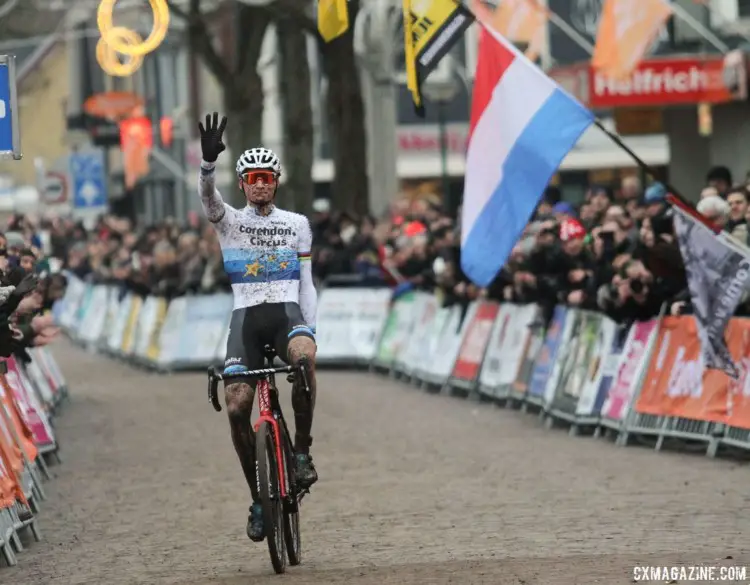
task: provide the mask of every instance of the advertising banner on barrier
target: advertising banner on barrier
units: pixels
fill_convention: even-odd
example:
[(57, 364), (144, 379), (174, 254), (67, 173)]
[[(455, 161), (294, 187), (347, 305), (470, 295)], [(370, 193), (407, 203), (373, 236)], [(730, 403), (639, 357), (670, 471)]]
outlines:
[(468, 322), (453, 369), (451, 376), (454, 380), (473, 383), (477, 381), (486, 350), (499, 309), (499, 304), (489, 301), (481, 301), (476, 304), (476, 308), (470, 322)]
[(94, 287), (85, 283), (83, 286), (83, 293), (76, 311), (74, 321), (72, 328), (80, 335), (81, 327), (84, 322), (86, 314), (92, 305), (91, 303)]
[(49, 367), (60, 387), (65, 388), (67, 387), (67, 383), (57, 361), (48, 348), (42, 347), (44, 348), (39, 348), (39, 353), (43, 355), (46, 363)]
[(33, 435), (34, 444), (39, 447), (54, 444), (54, 436), (48, 420), (41, 406), (31, 390), (24, 382), (13, 358), (1, 358), (7, 365), (8, 371), (5, 378), (19, 408), (21, 416)]
[(330, 288), (322, 291), (319, 297), (318, 304), (316, 343), (318, 347), (316, 359), (320, 363), (369, 363), (379, 350), (381, 339), (381, 332), (388, 327), (386, 319), (397, 319), (391, 310), (391, 290), (386, 288), (377, 289), (361, 288)]
[(146, 352), (151, 335), (151, 331), (156, 322), (157, 298), (150, 296), (144, 300), (142, 307), (138, 316), (134, 334), (133, 350), (133, 354), (138, 357), (145, 357)]
[[(541, 351), (546, 337), (544, 328), (539, 327), (532, 327), (530, 330), (523, 353), (523, 356), (516, 376), (509, 388), (509, 395), (516, 399), (520, 399), (526, 396), (538, 356)], [(539, 314), (537, 308), (537, 315)]]
[(442, 330), (439, 341), (432, 357), (427, 380), (434, 384), (443, 384), (449, 379), (458, 355), (467, 326), (471, 322), (479, 304), (473, 301), (464, 312), (461, 306), (454, 306), (451, 313)]
[(317, 350), (316, 361), (322, 363), (346, 360), (352, 357), (352, 353), (346, 342), (349, 338), (348, 327), (353, 320), (355, 309), (351, 304), (353, 297), (351, 290), (331, 288), (323, 290), (318, 298), (317, 329)]
[(37, 390), (45, 411), (48, 413), (51, 407), (55, 402), (55, 392), (54, 388), (44, 374), (40, 366), (32, 354), (32, 360), (24, 366), (27, 381)]
[(738, 380), (730, 380), (727, 399), (727, 412), (726, 423), (733, 427), (744, 429), (750, 429), (750, 319), (735, 319), (730, 323), (729, 338), (729, 348), (740, 370), (740, 376)]
[(187, 299), (184, 297), (178, 297), (170, 302), (164, 324), (161, 331), (159, 342), (159, 353), (157, 363), (160, 367), (167, 367), (174, 362), (180, 342), (187, 305)]
[[(618, 368), (628, 335), (628, 330), (619, 327), (615, 324), (613, 339), (605, 357), (603, 363), (601, 370), (600, 381), (592, 411), (595, 414), (601, 414), (603, 406), (617, 375)], [(604, 323), (611, 322), (606, 317)]]
[[(572, 415), (578, 400), (578, 393), (580, 389), (568, 385), (573, 374), (576, 365), (575, 361), (581, 341), (583, 318), (583, 312), (576, 308), (572, 308), (567, 311), (561, 339), (554, 365), (545, 388), (544, 403), (548, 409)], [(575, 395), (566, 395), (566, 390), (573, 391)]]
[(617, 326), (614, 321), (603, 315), (587, 313), (589, 326), (593, 326), (598, 320), (599, 325), (595, 334), (594, 344), (590, 354), (585, 354), (581, 357), (583, 370), (581, 374), (586, 377), (581, 379), (582, 388), (575, 411), (576, 417), (598, 417), (601, 405), (599, 400), (602, 383), (612, 349), (617, 330)]
[(631, 402), (636, 393), (641, 379), (647, 365), (650, 338), (656, 333), (658, 321), (653, 320), (645, 322), (637, 322), (632, 325), (617, 368), (617, 374), (602, 407), (601, 414), (606, 418), (617, 421), (622, 421), (627, 413)]
[(182, 328), (178, 344), (172, 358), (175, 363), (186, 366), (208, 366), (214, 362), (218, 347), (227, 328), (228, 319), (231, 314), (233, 305), (233, 298), (231, 294), (215, 294), (217, 295), (187, 297)]
[(591, 419), (600, 379), (600, 364), (603, 358), (603, 354), (611, 344), (611, 337), (614, 331), (614, 324), (609, 322), (610, 327), (603, 326), (603, 316), (591, 311), (569, 310), (561, 349), (559, 353), (559, 376), (555, 381), (554, 394), (552, 398), (551, 410), (560, 414), (569, 420), (576, 418), (577, 422), (582, 422), (584, 418)]
[(420, 359), (416, 361), (411, 375), (416, 377), (420, 380), (429, 382), (432, 363), (432, 358), (435, 354), (439, 345), (443, 334), (451, 317), (458, 309), (455, 307), (440, 307), (436, 312), (424, 335), (424, 345)]
[(491, 331), (479, 377), (479, 392), (489, 396), (494, 396), (495, 390), (501, 383), (501, 370), (504, 358), (505, 341), (509, 336), (514, 314), (520, 308), (510, 303), (504, 303), (500, 306)]
[(160, 350), (159, 343), (161, 335), (161, 331), (164, 325), (166, 319), (168, 308), (168, 303), (166, 299), (162, 298), (157, 298), (155, 302), (154, 319), (151, 328), (143, 357), (151, 362), (157, 362), (159, 357)]
[[(9, 463), (6, 463), (6, 458), (10, 461), (10, 457), (6, 453), (7, 447), (6, 443), (10, 445), (10, 434), (6, 431), (4, 421), (0, 416), (0, 510), (13, 506), (15, 502), (14, 489), (16, 484), (15, 479), (11, 474)], [(4, 540), (6, 534), (0, 534), (0, 540)]]
[(38, 411), (42, 419), (45, 424), (49, 434), (54, 440), (54, 434), (50, 420), (51, 407), (53, 403), (53, 398), (50, 391), (50, 400), (48, 403), (42, 389), (37, 385), (36, 381), (29, 376), (29, 368), (32, 364), (25, 364), (15, 360), (16, 369), (22, 385), (30, 401)]
[(407, 292), (394, 302), (383, 329), (375, 360), (378, 365), (390, 368), (403, 346), (407, 343), (414, 317), (416, 297), (416, 292)]
[[(354, 303), (355, 313), (349, 329), (349, 336), (348, 340), (353, 354), (353, 358), (358, 362), (369, 363), (376, 354), (381, 332), (389, 314), (392, 291), (386, 287), (379, 289), (358, 289)], [(424, 303), (430, 297), (425, 293), (420, 293), (420, 302)], [(412, 315), (412, 322), (416, 316)]]
[[(38, 453), (30, 437), (22, 431), (27, 430), (18, 412), (17, 406), (5, 392), (2, 384), (0, 384), (0, 464), (7, 473), (12, 476), (16, 488), (14, 497), (10, 498), (13, 503), (18, 495), (23, 497), (23, 490), (18, 488), (17, 478), (24, 468), (22, 457), (21, 446), (29, 453)], [(19, 436), (19, 441), (15, 441), (15, 436)]]
[(129, 292), (122, 300), (119, 305), (117, 314), (113, 326), (110, 330), (107, 340), (107, 347), (111, 352), (120, 353), (126, 328), (131, 311), (134, 296)]
[(566, 308), (558, 305), (555, 309), (553, 318), (546, 333), (545, 339), (537, 357), (529, 382), (528, 389), (528, 395), (540, 402), (544, 396), (548, 380), (552, 374), (564, 331), (567, 312)]
[[(9, 416), (10, 422), (15, 429), (17, 437), (20, 443), (19, 445), (28, 455), (32, 460), (35, 459), (39, 452), (34, 440), (34, 436), (32, 431), (26, 421), (17, 402), (11, 394), (14, 390), (9, 386), (6, 378), (0, 376), (0, 399), (4, 404), (5, 413)], [(12, 433), (10, 436), (10, 445), (14, 444)], [(11, 428), (7, 430), (11, 434)], [(1, 409), (4, 405), (0, 405)]]
[[(55, 374), (50, 365), (47, 358), (48, 354), (43, 350), (46, 348), (38, 348), (28, 348), (27, 351), (32, 358), (32, 362), (34, 366), (44, 378), (46, 385), (52, 392), (52, 397), (53, 403), (58, 397), (63, 386), (56, 378)], [(31, 373), (31, 366), (29, 370)]]
[(84, 282), (70, 273), (65, 273), (68, 280), (64, 297), (62, 303), (62, 307), (59, 316), (59, 323), (68, 330), (75, 331), (77, 327), (77, 318), (78, 310), (86, 293), (86, 287)]
[(134, 349), (138, 319), (143, 305), (143, 298), (137, 295), (131, 295), (131, 301), (122, 336), (120, 350), (123, 355), (132, 355)]
[[(638, 413), (662, 416), (670, 416), (725, 423), (727, 417), (730, 379), (725, 373), (719, 370), (705, 368), (700, 339), (694, 317), (690, 316), (665, 317), (658, 332), (658, 336), (635, 409)], [(728, 332), (729, 348), (742, 346), (743, 329), (734, 323)]]
[[(496, 388), (495, 396), (500, 397), (507, 396), (511, 386), (518, 377), (522, 367), (526, 353), (530, 348), (529, 344), (532, 334), (531, 325), (537, 318), (539, 308), (535, 305), (515, 305), (509, 329), (503, 342), (499, 376), (499, 384)], [(538, 350), (538, 346), (530, 349), (534, 351)], [(502, 390), (502, 395), (497, 391)]]
[(109, 349), (109, 339), (112, 331), (115, 327), (118, 321), (118, 317), (120, 310), (120, 288), (114, 287), (108, 287), (107, 309), (104, 326), (97, 343), (100, 348)]
[(410, 376), (416, 374), (420, 361), (424, 360), (424, 355), (429, 355), (428, 350), (433, 324), (439, 311), (437, 299), (432, 295), (422, 293), (416, 298), (415, 315), (412, 330), (405, 347), (396, 358), (395, 365), (397, 371)]
[(86, 343), (96, 343), (104, 330), (107, 314), (109, 292), (107, 286), (95, 286), (87, 288), (86, 303), (78, 329), (78, 336), (80, 340)]

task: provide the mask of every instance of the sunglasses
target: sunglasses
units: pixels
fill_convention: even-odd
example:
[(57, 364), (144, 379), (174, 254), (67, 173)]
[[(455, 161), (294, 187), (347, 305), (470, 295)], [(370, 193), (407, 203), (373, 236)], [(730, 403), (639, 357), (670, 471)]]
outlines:
[(248, 184), (255, 184), (259, 181), (265, 185), (275, 183), (276, 179), (276, 174), (271, 171), (259, 170), (261, 171), (249, 171), (241, 175), (243, 181)]

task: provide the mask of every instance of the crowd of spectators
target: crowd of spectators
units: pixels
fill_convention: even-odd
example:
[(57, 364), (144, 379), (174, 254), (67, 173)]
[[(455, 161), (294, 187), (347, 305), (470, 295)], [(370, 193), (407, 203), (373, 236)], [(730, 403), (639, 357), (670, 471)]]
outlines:
[[(314, 265), (321, 279), (342, 273), (354, 274), (370, 282), (375, 281), (439, 293), (445, 305), (468, 302), (481, 297), (510, 302), (540, 304), (547, 321), (557, 304), (604, 312), (618, 322), (650, 319), (664, 308), (671, 314), (688, 314), (692, 312), (684, 267), (673, 229), (672, 210), (666, 201), (667, 189), (658, 181), (643, 187), (638, 176), (627, 176), (617, 185), (592, 185), (578, 207), (562, 201), (559, 189), (550, 186), (505, 267), (485, 290), (474, 286), (461, 271), (459, 222), (442, 212), (437, 198), (401, 199), (392, 205), (388, 217), (378, 222), (371, 218), (357, 219), (330, 211), (324, 201), (318, 206), (313, 222), (317, 247)], [(717, 166), (709, 171), (697, 205), (698, 211), (744, 244), (749, 244), (750, 194), (747, 184), (734, 184), (729, 169)], [(750, 304), (742, 303), (737, 314), (750, 314)]]
[(49, 344), (60, 332), (48, 310), (64, 292), (65, 282), (63, 276), (53, 274), (42, 250), (43, 245), (30, 222), (22, 217), (11, 217), (6, 232), (0, 234), (0, 356), (5, 357), (13, 356), (25, 363), (31, 361), (27, 349)]
[[(575, 206), (561, 200), (559, 189), (550, 186), (504, 268), (487, 288), (479, 289), (461, 272), (459, 221), (443, 210), (439, 198), (427, 192), (394, 201), (384, 218), (356, 217), (334, 211), (326, 199), (316, 199), (310, 220), (313, 231), (313, 267), (316, 283), (328, 286), (359, 285), (395, 287), (397, 292), (413, 289), (435, 292), (446, 306), (482, 298), (541, 305), (548, 319), (557, 304), (602, 311), (619, 322), (647, 319), (659, 314), (665, 303), (672, 314), (691, 313), (690, 297), (664, 186), (655, 182), (643, 188), (637, 176), (627, 176), (617, 186), (591, 185), (581, 205)], [(5, 285), (23, 291), (25, 275), (35, 273), (33, 303), (25, 298), (15, 311), (30, 313), (48, 308), (64, 292), (65, 280), (59, 270), (66, 269), (80, 278), (96, 284), (114, 284), (138, 294), (170, 298), (187, 294), (208, 294), (231, 290), (214, 228), (193, 211), (184, 223), (168, 220), (138, 231), (130, 220), (105, 215), (89, 230), (70, 218), (14, 217), (0, 241), (0, 267)], [(750, 217), (750, 192), (745, 185), (735, 185), (727, 168), (717, 167), (708, 172), (697, 210), (744, 244), (750, 244), (747, 222)], [(56, 332), (47, 321), (24, 321), (24, 342), (46, 343)], [(750, 303), (742, 304), (738, 313), (749, 314)], [(7, 300), (0, 310), (13, 305)]]
[(64, 258), (64, 267), (79, 278), (94, 283), (120, 286), (123, 296), (127, 290), (142, 296), (154, 295), (169, 299), (188, 294), (208, 294), (231, 291), (230, 281), (225, 272), (217, 235), (212, 225), (191, 212), (186, 223), (181, 224), (171, 219), (138, 231), (129, 219), (104, 215), (91, 230), (85, 230), (84, 226), (69, 219), (56, 219), (52, 233), (53, 249), (56, 241), (63, 249), (52, 252)]

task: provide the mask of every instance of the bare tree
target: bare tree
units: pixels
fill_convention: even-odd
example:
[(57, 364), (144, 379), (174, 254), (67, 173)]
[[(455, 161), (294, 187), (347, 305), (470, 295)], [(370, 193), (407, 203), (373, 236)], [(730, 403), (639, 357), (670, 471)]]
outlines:
[[(369, 212), (369, 201), (367, 173), (365, 114), (354, 47), (353, 25), (359, 12), (360, 0), (348, 1), (350, 27), (347, 33), (326, 44), (319, 35), (315, 15), (315, 3), (302, 0), (275, 0), (263, 7), (276, 20), (287, 19), (316, 39), (323, 59), (323, 68), (328, 81), (328, 90), (326, 98), (326, 117), (329, 124), (334, 168), (334, 176), (331, 187), (333, 202), (337, 209), (363, 214)], [(307, 103), (306, 93), (293, 93), (290, 98), (303, 100)], [(295, 71), (282, 74), (286, 77), (296, 75)], [(292, 144), (297, 144), (296, 137), (291, 135)]]
[[(318, 41), (328, 82), (326, 105), (327, 119), (330, 126), (335, 175), (331, 186), (335, 208), (361, 214), (369, 212), (364, 109), (353, 43), (353, 25), (345, 35), (325, 44), (318, 33), (314, 13), (314, 3), (301, 0), (272, 0), (260, 6), (234, 3), (237, 31), (233, 60), (227, 60), (217, 50), (205, 16), (201, 11), (201, 0), (189, 0), (189, 9), (183, 10), (169, 2), (172, 12), (187, 22), (190, 47), (206, 65), (221, 85), (224, 93), (224, 104), (230, 120), (227, 137), (229, 149), (234, 152), (261, 141), (263, 105), (263, 88), (257, 66), (264, 35), (272, 22), (278, 25), (280, 58), (282, 63), (281, 90), (284, 97), (284, 126), (287, 161), (285, 167), (290, 174), (287, 189), (292, 192), (300, 211), (307, 211), (312, 194), (312, 117), (310, 102), (309, 68), (305, 57), (307, 53), (302, 33), (312, 34)], [(359, 0), (352, 0), (348, 3), (352, 26), (359, 8)]]
[(283, 190), (292, 196), (296, 212), (306, 214), (311, 212), (314, 187), (312, 177), (314, 137), (313, 132), (311, 97), (311, 82), (305, 31), (297, 20), (282, 15), (277, 22), (277, 31), (280, 63), (279, 80), (282, 107), (284, 142), (284, 168), (287, 173), (287, 180)]
[(202, 11), (201, 0), (190, 0), (187, 10), (181, 9), (172, 2), (168, 2), (171, 11), (187, 23), (189, 49), (197, 55), (213, 75), (222, 88), (224, 108), (229, 121), (227, 128), (227, 146), (232, 155), (236, 156), (250, 145), (261, 144), (264, 101), (262, 80), (257, 68), (264, 37), (272, 19), (268, 9), (234, 2), (221, 6), (223, 10), (232, 10), (237, 33), (234, 37), (234, 47), (231, 56), (222, 55), (215, 45), (215, 37), (209, 27), (210, 21)]
[(348, 2), (351, 26), (345, 34), (328, 43), (320, 42), (323, 58), (324, 70), (328, 80), (328, 89), (326, 99), (327, 120), (331, 127), (331, 139), (335, 174), (331, 188), (333, 203), (336, 209), (349, 211), (359, 215), (369, 213), (369, 206), (365, 122), (365, 113), (354, 47), (354, 24), (359, 8), (359, 0), (352, 0)]

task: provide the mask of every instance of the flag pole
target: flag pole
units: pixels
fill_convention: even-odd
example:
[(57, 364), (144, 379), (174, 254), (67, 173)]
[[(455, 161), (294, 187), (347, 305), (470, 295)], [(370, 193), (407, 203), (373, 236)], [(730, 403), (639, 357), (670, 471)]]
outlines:
[[(676, 188), (665, 181), (660, 181), (667, 190), (667, 194), (666, 198), (669, 203), (679, 208), (699, 221), (716, 233), (718, 233), (722, 230), (712, 222), (703, 216), (690, 201), (685, 198)], [(631, 157), (638, 166), (656, 180), (659, 178), (657, 173), (651, 166), (646, 163), (623, 141), (621, 137), (604, 126), (603, 122), (599, 119), (595, 117), (594, 124), (619, 147)]]

